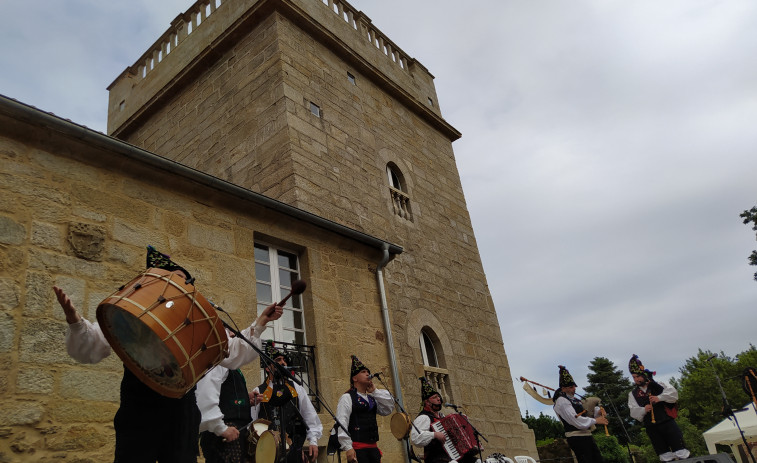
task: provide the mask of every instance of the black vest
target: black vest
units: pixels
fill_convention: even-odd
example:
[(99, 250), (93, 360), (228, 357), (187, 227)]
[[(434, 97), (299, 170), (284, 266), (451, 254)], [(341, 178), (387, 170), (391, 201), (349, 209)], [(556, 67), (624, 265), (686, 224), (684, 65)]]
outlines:
[[(446, 463), (451, 461), (451, 459), (444, 448), (442, 443), (435, 438), (424, 448), (424, 463)], [(425, 415), (429, 417), (431, 424), (439, 420), (430, 412), (425, 410), (420, 413), (420, 415)], [(436, 431), (430, 425), (428, 430), (433, 432)]]
[[(267, 402), (260, 402), (260, 410), (258, 418), (262, 418), (275, 423), (275, 419), (276, 407), (280, 406), (287, 435), (294, 440), (295, 436), (300, 437), (304, 437), (307, 432), (307, 427), (300, 418), (299, 412), (299, 400), (292, 395), (291, 391), (288, 386), (280, 383), (270, 382), (272, 383), (264, 383), (258, 386), (258, 390), (262, 395), (270, 386), (271, 390), (271, 399)], [(292, 382), (288, 380), (289, 386), (294, 387)]]
[[(559, 397), (563, 397), (568, 400), (575, 411), (575, 414), (578, 415), (582, 414), (585, 410), (583, 407), (582, 402), (575, 396), (572, 398), (568, 397), (568, 395), (561, 391), (557, 391), (554, 395), (554, 399), (555, 403)], [(566, 421), (560, 415), (556, 413), (560, 419), (564, 427), (565, 433), (569, 432), (578, 431), (582, 429), (577, 428)]]
[(368, 401), (358, 395), (356, 390), (353, 388), (348, 391), (352, 401), (352, 410), (349, 421), (348, 430), (353, 442), (370, 443), (376, 443), (379, 439), (379, 433), (376, 419), (377, 411), (377, 405), (374, 399), (368, 395)]
[[(647, 386), (647, 392), (642, 391), (637, 385), (633, 390), (632, 394), (638, 405), (644, 407), (650, 403), (649, 396), (652, 395), (657, 396), (663, 392), (664, 388), (654, 381), (650, 381)], [(667, 409), (671, 406), (661, 401), (652, 405), (655, 422), (654, 424), (659, 424), (674, 419), (668, 414)], [(643, 418), (643, 422), (645, 426), (653, 425), (652, 420), (652, 413), (646, 413)]]
[(224, 422), (239, 425), (245, 425), (252, 421), (250, 404), (245, 379), (240, 370), (230, 370), (226, 379), (221, 385), (219, 401), (219, 407), (224, 416)]

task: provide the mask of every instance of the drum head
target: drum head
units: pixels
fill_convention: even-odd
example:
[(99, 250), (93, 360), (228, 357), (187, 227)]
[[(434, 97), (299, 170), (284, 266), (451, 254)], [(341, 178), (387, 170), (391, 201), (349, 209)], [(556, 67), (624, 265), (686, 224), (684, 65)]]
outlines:
[(278, 449), (279, 438), (278, 433), (274, 433), (273, 431), (266, 430), (259, 438), (255, 454), (255, 463), (275, 463)]
[(390, 429), (395, 438), (399, 440), (406, 438), (409, 434), (411, 423), (408, 415), (401, 413), (395, 413), (390, 420)]
[(183, 377), (181, 367), (174, 356), (159, 336), (144, 323), (135, 316), (115, 305), (109, 304), (103, 304), (97, 309), (102, 311), (103, 320), (112, 336), (109, 340), (112, 346), (115, 342), (120, 348), (114, 349), (133, 372), (137, 368), (143, 372), (144, 376), (136, 374), (144, 380), (150, 380), (163, 386), (179, 390), (186, 382)]

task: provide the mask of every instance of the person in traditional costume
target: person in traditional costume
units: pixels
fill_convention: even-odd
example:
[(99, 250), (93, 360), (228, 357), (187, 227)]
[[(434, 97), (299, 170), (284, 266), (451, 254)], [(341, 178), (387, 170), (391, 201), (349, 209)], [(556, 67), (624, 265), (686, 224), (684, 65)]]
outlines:
[(602, 463), (604, 460), (592, 435), (592, 427), (597, 424), (604, 425), (608, 424), (607, 418), (603, 416), (601, 410), (598, 406), (593, 410), (584, 410), (582, 402), (575, 394), (576, 384), (568, 370), (563, 366), (559, 364), (559, 388), (553, 396), (554, 405), (553, 409), (564, 426), (565, 434), (568, 444), (575, 455), (578, 463)]
[[(177, 399), (163, 396), (146, 385), (125, 366), (120, 391), (120, 406), (114, 418), (114, 426), (116, 437), (114, 463), (195, 463), (199, 453), (198, 438), (201, 416), (196, 400), (194, 387), (182, 397)], [(72, 358), (82, 363), (97, 363), (110, 355), (111, 349), (99, 325), (81, 317), (65, 291), (55, 285), (54, 291), (68, 323), (65, 340), (67, 351)], [(228, 344), (229, 356), (220, 363), (225, 367), (235, 369), (255, 359), (257, 355), (253, 348), (240, 339), (231, 339)], [(175, 263), (167, 256), (148, 246), (147, 251), (147, 268), (159, 268), (177, 273), (191, 283), (193, 279), (188, 271)], [(269, 306), (252, 326), (242, 332), (260, 347), (260, 336), (268, 322), (280, 318), (283, 312), (283, 307)]]
[[(421, 377), (421, 390), (422, 410), (413, 422), (410, 433), (410, 439), (413, 445), (424, 448), (424, 463), (447, 463), (453, 461), (442, 446), (447, 439), (444, 433), (434, 430), (431, 425), (444, 417), (441, 411), (443, 401), (439, 392), (434, 389), (425, 377)], [(477, 460), (476, 451), (471, 450), (458, 461), (462, 463), (472, 463)]]
[(676, 389), (665, 383), (653, 379), (655, 372), (646, 369), (635, 353), (629, 361), (629, 369), (636, 387), (629, 393), (628, 402), (631, 417), (642, 422), (655, 451), (662, 462), (688, 458), (691, 452), (685, 448), (682, 433), (676, 422), (678, 394)]
[(381, 459), (381, 453), (378, 447), (379, 433), (376, 418), (377, 414), (383, 416), (391, 414), (394, 408), (394, 401), (390, 392), (384, 389), (377, 389), (373, 383), (370, 371), (356, 356), (352, 355), (350, 378), (351, 388), (341, 396), (338, 402), (336, 416), (340, 423), (348, 428), (349, 436), (339, 427), (338, 438), (342, 451), (344, 451), (348, 463), (379, 463)]
[[(206, 463), (246, 463), (248, 459), (247, 442), (249, 431), (246, 427), (252, 420), (251, 406), (245, 378), (240, 369), (229, 369), (219, 365), (208, 372), (197, 384), (197, 404), (201, 413), (200, 434), (200, 445)], [(226, 331), (229, 338), (235, 337), (232, 332)]]
[[(267, 374), (266, 381), (254, 389), (251, 394), (254, 406), (252, 419), (264, 419), (273, 423), (281, 420), (284, 424), (286, 433), (291, 442), (287, 455), (287, 462), (291, 463), (314, 462), (318, 456), (318, 440), (322, 437), (323, 426), (305, 388), (290, 379), (281, 382), (274, 373), (274, 367), (270, 365), (265, 367)], [(274, 341), (265, 341), (265, 353), (275, 362), (284, 367), (290, 366), (292, 360), (286, 353), (276, 348)], [(261, 358), (261, 367), (265, 366)], [(282, 416), (278, 418), (279, 410)]]

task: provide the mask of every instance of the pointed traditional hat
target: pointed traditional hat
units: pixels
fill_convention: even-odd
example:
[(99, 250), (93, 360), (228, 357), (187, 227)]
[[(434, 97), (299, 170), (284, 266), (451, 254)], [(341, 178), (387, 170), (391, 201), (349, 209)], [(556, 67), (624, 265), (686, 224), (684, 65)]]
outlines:
[(637, 355), (633, 353), (633, 355), (629, 361), (629, 372), (633, 375), (638, 375), (646, 377), (647, 379), (651, 379), (655, 372), (646, 369)]
[(352, 362), (351, 365), (351, 369), (350, 378), (352, 378), (363, 370), (367, 370), (370, 374), (370, 370), (354, 355), (352, 355), (351, 358)]
[(153, 246), (149, 245), (147, 247), (146, 264), (146, 268), (158, 268), (170, 271), (181, 270), (186, 276), (186, 280), (190, 283), (194, 281), (191, 275), (188, 271), (171, 260), (169, 256), (158, 251)]
[(419, 379), (421, 382), (421, 395), (422, 401), (424, 401), (435, 395), (439, 395), (441, 398), (441, 394), (435, 390), (425, 377), (420, 377)]
[(563, 366), (559, 364), (559, 387), (563, 387), (576, 386), (576, 384), (573, 379), (569, 371)]

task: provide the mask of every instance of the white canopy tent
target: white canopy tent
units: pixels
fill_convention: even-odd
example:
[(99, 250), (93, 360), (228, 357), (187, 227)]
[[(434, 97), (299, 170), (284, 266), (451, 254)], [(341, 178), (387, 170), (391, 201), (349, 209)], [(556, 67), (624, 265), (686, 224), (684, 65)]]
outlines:
[[(727, 418), (705, 432), (703, 434), (709, 454), (717, 454), (715, 444), (730, 445), (735, 455), (739, 460), (739, 454), (738, 449), (733, 447), (743, 444), (742, 438), (736, 425), (732, 418)], [(746, 440), (751, 443), (757, 441), (757, 414), (755, 411), (754, 403), (750, 402), (743, 411), (738, 411), (734, 413)]]

